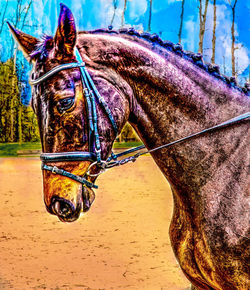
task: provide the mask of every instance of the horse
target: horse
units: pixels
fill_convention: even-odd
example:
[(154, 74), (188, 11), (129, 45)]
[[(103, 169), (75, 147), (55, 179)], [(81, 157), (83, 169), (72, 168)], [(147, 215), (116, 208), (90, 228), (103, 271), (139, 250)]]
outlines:
[[(249, 111), (249, 85), (239, 87), (235, 79), (220, 75), (219, 66), (205, 63), (200, 54), (183, 51), (181, 45), (162, 40), (158, 35), (124, 28), (116, 31), (111, 28), (77, 32), (73, 15), (69, 8), (61, 4), (58, 26), (54, 37), (45, 36), (40, 40), (9, 25), (11, 31), (24, 53), (33, 64), (31, 79), (40, 81), (33, 82), (31, 105), (38, 119), (42, 146), (44, 166), (42, 171), (43, 175), (44, 199), (47, 210), (65, 222), (75, 221), (82, 212), (88, 211), (94, 199), (95, 180), (102, 169), (98, 164), (104, 164), (111, 152), (113, 143), (127, 121), (131, 124), (149, 150), (226, 121), (231, 118)], [(173, 250), (181, 268), (196, 289), (245, 289), (249, 288), (248, 263), (248, 232), (247, 179), (249, 159), (247, 152), (249, 133), (249, 120), (245, 119), (224, 128), (195, 137), (186, 142), (151, 152), (152, 157), (171, 186), (174, 202), (173, 214), (169, 232)], [(85, 64), (78, 62), (76, 56), (76, 48)], [(94, 146), (96, 151), (92, 154), (89, 148)], [(93, 95), (93, 90), (98, 96), (98, 102)]]

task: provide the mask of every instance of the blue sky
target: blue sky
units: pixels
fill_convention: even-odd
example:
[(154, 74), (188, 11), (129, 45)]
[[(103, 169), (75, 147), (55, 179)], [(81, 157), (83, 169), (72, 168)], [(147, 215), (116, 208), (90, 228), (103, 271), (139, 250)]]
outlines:
[[(89, 30), (102, 27), (106, 27), (110, 24), (114, 11), (113, 4), (113, 0), (64, 0), (63, 3), (67, 5), (72, 11), (75, 17), (76, 23), (79, 30)], [(163, 40), (169, 40), (175, 43), (178, 42), (178, 34), (180, 22), (181, 4), (181, 0), (153, 0), (152, 15), (151, 32), (160, 33)], [(59, 4), (63, 0), (33, 0), (28, 16), (22, 30), (39, 38), (44, 33), (54, 35), (57, 25), (57, 20), (60, 8)], [(231, 21), (232, 15), (228, 0), (217, 0), (216, 63), (225, 68), (225, 73), (231, 76)], [(238, 0), (236, 8), (235, 35), (238, 49), (236, 51), (236, 65), (240, 75), (247, 77), (249, 73), (250, 46), (249, 27), (250, 23), (249, 19), (250, 1), (242, 0)], [(185, 50), (198, 52), (199, 32), (198, 0), (186, 0), (185, 5), (182, 41)], [(147, 30), (149, 13), (149, 0), (127, 0), (127, 8), (125, 14), (125, 26), (129, 27), (132, 26), (140, 30)], [(211, 55), (211, 50), (213, 15), (212, 0), (209, 0), (208, 12), (204, 42), (204, 56), (206, 61), (210, 61)], [(4, 25), (0, 37), (0, 57), (1, 61), (6, 61), (11, 55), (11, 46), (12, 40), (6, 24)], [(8, 5), (4, 19), (14, 23), (17, 4), (17, 0), (8, 0)], [(121, 28), (121, 17), (124, 5), (124, 0), (117, 0), (117, 7), (113, 25), (115, 29)], [(0, 0), (0, 21), (3, 21), (3, 12), (6, 4), (6, 0)], [(26, 7), (30, 0), (22, 0), (22, 9)], [(20, 29), (21, 22), (18, 26)]]

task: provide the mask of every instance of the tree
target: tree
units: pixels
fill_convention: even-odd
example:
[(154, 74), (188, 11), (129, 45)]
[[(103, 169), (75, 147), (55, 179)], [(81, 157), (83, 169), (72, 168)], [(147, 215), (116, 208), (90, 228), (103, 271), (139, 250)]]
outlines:
[(213, 29), (212, 46), (212, 52), (211, 63), (215, 63), (215, 57), (216, 41), (216, 23), (217, 25), (216, 20), (217, 20), (216, 9), (216, 0), (214, 0), (213, 3), (213, 10), (214, 14), (213, 19)]
[(232, 68), (232, 74), (234, 77), (238, 77), (237, 76), (235, 61), (235, 51), (237, 48), (235, 46), (235, 12), (236, 8), (237, 0), (235, 0), (233, 4), (232, 5), (231, 0), (228, 0), (231, 8), (232, 10), (232, 17), (231, 34), (232, 39), (231, 50)]
[(127, 0), (124, 0), (124, 5), (122, 17), (121, 26), (122, 28), (124, 26), (125, 18), (125, 13), (127, 6)]
[(16, 142), (21, 140), (24, 141), (39, 141), (39, 134), (37, 122), (35, 115), (29, 106), (24, 106), (20, 101), (20, 83), (17, 78), (16, 74), (13, 74), (13, 59), (9, 59), (8, 61), (2, 64), (0, 62), (0, 142)]
[(150, 0), (149, 14), (148, 25), (148, 29), (146, 29), (150, 32), (151, 31), (151, 27), (152, 15), (152, 4), (153, 0)]
[(178, 37), (179, 41), (178, 41), (181, 45), (182, 30), (183, 24), (184, 10), (185, 0), (182, 0), (182, 6), (180, 18), (181, 18), (179, 30)]
[(206, 21), (207, 13), (208, 4), (209, 0), (205, 0), (205, 8), (203, 13), (202, 2), (202, 0), (199, 0), (200, 5), (199, 6), (199, 19), (200, 23), (199, 40), (199, 53), (203, 54), (203, 45), (205, 30)]
[(111, 21), (110, 26), (111, 30), (113, 26), (113, 23), (115, 16), (118, 5), (118, 0), (113, 0), (113, 4), (114, 8), (113, 15)]
[[(21, 31), (24, 28), (29, 11), (33, 0), (29, 0), (28, 3), (23, 2), (23, 0), (17, 0), (17, 4), (16, 8), (15, 19), (13, 19), (14, 27), (19, 27)], [(19, 111), (18, 116), (18, 132), (19, 144), (23, 143), (22, 142), (22, 123), (21, 125), (22, 120), (21, 115), (22, 117), (22, 103), (20, 98), (19, 102), (18, 111)], [(13, 75), (17, 75), (17, 76), (19, 80), (21, 79), (22, 71), (20, 71), (16, 72), (16, 60), (17, 48), (13, 41), (12, 47), (14, 63), (13, 61)], [(10, 107), (11, 113), (11, 141), (12, 143), (14, 138), (13, 134), (14, 130), (13, 125), (14, 127), (13, 116), (13, 105), (11, 100), (11, 109)], [(13, 94), (14, 86), (14, 79), (13, 81), (12, 90), (11, 94)]]
[(15, 141), (17, 120), (17, 106), (19, 98), (18, 91), (17, 83), (17, 79), (15, 74), (13, 74), (13, 59), (12, 59), (3, 64), (0, 65), (0, 105), (1, 109), (0, 120), (1, 125), (0, 128), (0, 142), (11, 142)]
[(122, 130), (121, 134), (120, 135), (120, 142), (135, 141), (140, 141), (140, 140), (136, 133), (129, 123), (126, 123)]
[[(26, 24), (27, 17), (32, 4), (33, 0), (29, 0), (27, 4), (25, 0), (17, 0), (16, 3), (15, 15), (11, 20), (12, 23), (15, 28), (19, 28), (20, 30), (24, 30), (23, 29)], [(11, 55), (14, 55), (16, 50), (15, 45), (14, 39), (12, 39), (11, 51)]]
[[(0, 63), (0, 142), (14, 142), (31, 141), (39, 140), (39, 137), (37, 128), (37, 124), (34, 120), (34, 114), (30, 108), (26, 108), (22, 103), (23, 98), (27, 100), (27, 95), (30, 96), (28, 85), (27, 71), (29, 70), (28, 62), (22, 57), (17, 57), (18, 52), (14, 42), (11, 37), (11, 46), (10, 53), (11, 57), (6, 63)], [(33, 0), (17, 0), (15, 2), (16, 6), (15, 13), (12, 19), (9, 19), (15, 26), (21, 30), (26, 26), (28, 26), (28, 16)], [(6, 0), (5, 5), (0, 13), (0, 34), (2, 31), (3, 25), (5, 21), (5, 15), (9, 0)]]

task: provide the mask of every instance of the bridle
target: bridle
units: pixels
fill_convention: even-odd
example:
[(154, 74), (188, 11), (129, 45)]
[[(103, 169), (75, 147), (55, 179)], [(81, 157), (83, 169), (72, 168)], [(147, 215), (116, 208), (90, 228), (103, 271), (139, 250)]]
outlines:
[[(89, 151), (64, 152), (52, 153), (43, 153), (39, 156), (42, 162), (41, 170), (46, 170), (59, 175), (65, 176), (82, 184), (90, 188), (98, 188), (98, 186), (87, 180), (87, 177), (97, 176), (107, 169), (117, 166), (136, 161), (138, 157), (161, 149), (166, 148), (204, 134), (213, 131), (220, 129), (249, 118), (250, 116), (250, 112), (243, 114), (219, 124), (201, 131), (185, 137), (149, 150), (144, 151), (120, 160), (118, 158), (146, 148), (144, 145), (139, 146), (125, 151), (118, 154), (111, 153), (110, 157), (106, 160), (101, 160), (101, 147), (97, 124), (98, 118), (97, 119), (96, 101), (101, 106), (108, 117), (116, 136), (118, 133), (118, 128), (114, 118), (106, 102), (99, 93), (92, 79), (87, 70), (79, 52), (76, 48), (76, 63), (70, 63), (59, 65), (38, 78), (29, 80), (31, 85), (38, 85), (60, 71), (67, 69), (78, 68), (80, 69), (81, 79), (83, 88), (83, 92), (86, 99), (89, 127)], [(47, 165), (47, 163), (66, 162), (71, 162), (74, 161), (87, 161), (92, 162), (83, 176), (79, 176), (54, 166)], [(94, 166), (99, 167), (100, 171), (96, 174), (91, 174), (90, 169)]]
[[(42, 161), (41, 169), (53, 172), (51, 173), (62, 175), (81, 183), (89, 187), (98, 188), (98, 186), (88, 180), (84, 177), (76, 175), (55, 166), (46, 165), (47, 163), (56, 162), (88, 161), (92, 162), (91, 167), (95, 164), (101, 166), (103, 162), (101, 159), (101, 147), (97, 124), (97, 119), (96, 100), (101, 106), (111, 122), (116, 137), (117, 136), (118, 130), (117, 125), (107, 104), (96, 88), (91, 77), (85, 67), (85, 63), (83, 61), (77, 48), (76, 50), (76, 57), (77, 63), (70, 63), (59, 65), (43, 75), (39, 78), (30, 80), (30, 85), (38, 85), (57, 73), (66, 69), (79, 68), (80, 72), (84, 95), (86, 99), (89, 128), (89, 151), (87, 152), (82, 151), (72, 152), (46, 153), (43, 153), (39, 156)], [(90, 177), (89, 168), (88, 171)]]

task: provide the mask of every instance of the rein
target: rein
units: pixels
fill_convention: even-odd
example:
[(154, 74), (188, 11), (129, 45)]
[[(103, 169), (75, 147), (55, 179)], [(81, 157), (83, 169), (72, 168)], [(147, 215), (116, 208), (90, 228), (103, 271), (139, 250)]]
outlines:
[(110, 168), (128, 163), (129, 162), (134, 162), (138, 159), (137, 158), (143, 155), (154, 152), (161, 149), (169, 147), (182, 142), (186, 141), (190, 139), (204, 134), (213, 131), (229, 126), (249, 118), (250, 116), (250, 112), (246, 112), (248, 113), (243, 114), (219, 124), (200, 131), (174, 141), (157, 147), (131, 156), (123, 159), (121, 160), (117, 160), (118, 158), (146, 148), (145, 145), (143, 145), (127, 150), (116, 155), (112, 153), (105, 163), (104, 169), (105, 168)]
[[(118, 127), (106, 102), (99, 93), (91, 77), (85, 67), (85, 64), (82, 59), (78, 50), (76, 50), (76, 55), (77, 63), (70, 63), (59, 65), (38, 78), (29, 80), (31, 85), (37, 85), (59, 72), (66, 69), (79, 68), (80, 70), (84, 96), (86, 97), (89, 126), (89, 151), (85, 152), (81, 151), (73, 152), (43, 153), (39, 156), (42, 161), (42, 170), (46, 170), (59, 175), (65, 176), (80, 183), (84, 186), (91, 188), (97, 188), (99, 187), (85, 178), (90, 177), (95, 177), (104, 172), (104, 171), (113, 167), (123, 165), (129, 162), (135, 162), (140, 156), (160, 150), (202, 135), (234, 124), (247, 119), (250, 117), (250, 112), (241, 115), (216, 125), (166, 144), (157, 147), (152, 149), (137, 153), (124, 159), (118, 160), (121, 157), (138, 151), (147, 148), (143, 145), (125, 151), (118, 154), (111, 153), (111, 155), (106, 161), (101, 159), (101, 147), (97, 124), (96, 100), (103, 109), (108, 117), (111, 123), (116, 136), (118, 133)], [(48, 162), (64, 162), (67, 161), (88, 161), (92, 162), (83, 176), (79, 176), (54, 166), (47, 165)], [(99, 173), (95, 174), (91, 174), (90, 171), (93, 166), (97, 166), (101, 169)]]

